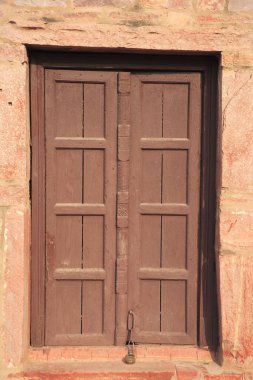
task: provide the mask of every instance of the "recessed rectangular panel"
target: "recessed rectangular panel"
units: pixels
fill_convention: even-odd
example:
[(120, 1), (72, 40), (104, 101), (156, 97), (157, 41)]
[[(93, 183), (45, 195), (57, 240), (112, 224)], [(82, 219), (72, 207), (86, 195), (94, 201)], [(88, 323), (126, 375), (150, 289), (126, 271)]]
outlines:
[(188, 98), (189, 84), (164, 84), (163, 91), (163, 137), (168, 138), (188, 138)]
[(84, 137), (104, 137), (105, 133), (105, 122), (104, 118), (105, 112), (105, 95), (104, 93), (105, 87), (103, 83), (84, 83), (84, 98), (83, 102), (84, 108)]
[(103, 314), (104, 307), (103, 302), (104, 304), (103, 290), (104, 292), (103, 281), (83, 281), (82, 294), (82, 334), (88, 333), (90, 334), (94, 333), (99, 334), (103, 334), (103, 324), (104, 312)]
[(151, 150), (147, 151), (142, 151), (142, 156), (141, 154), (142, 159), (141, 186), (141, 201), (145, 203), (152, 202), (157, 203), (161, 203), (161, 188), (162, 166), (162, 155), (160, 151), (154, 151)]
[(72, 150), (56, 149), (56, 178), (54, 179), (56, 183), (56, 203), (82, 203), (82, 150)]
[(81, 268), (82, 260), (82, 216), (67, 216), (56, 216), (56, 242), (55, 246), (56, 254), (56, 268)]
[(84, 216), (83, 219), (83, 268), (103, 268), (104, 266), (104, 216)]
[(141, 217), (141, 267), (150, 267), (155, 268), (160, 267), (161, 253), (161, 216), (157, 215), (146, 215)]
[(104, 203), (104, 150), (85, 150), (84, 152), (83, 171), (83, 197), (84, 203)]
[(162, 203), (187, 203), (187, 150), (170, 150), (163, 152), (162, 189)]
[[(53, 288), (51, 289), (53, 296), (48, 299), (47, 307), (50, 312), (48, 314), (47, 325), (48, 323), (49, 333), (51, 329), (53, 334), (57, 335), (72, 334), (81, 334), (81, 281), (58, 281), (60, 280), (54, 282)], [(67, 311), (71, 310), (71, 312)]]
[(178, 280), (172, 280), (168, 281), (161, 281), (161, 332), (174, 333), (187, 333), (187, 326), (186, 295), (187, 297), (186, 286), (187, 282)]
[(142, 119), (141, 133), (141, 137), (162, 137), (162, 107), (163, 109), (162, 100), (162, 85), (160, 84), (146, 83), (142, 85), (141, 93)]
[(139, 317), (140, 315), (139, 325), (141, 330), (150, 332), (153, 331), (160, 332), (160, 280), (140, 280), (140, 299), (141, 301), (139, 307), (140, 312)]
[(170, 216), (162, 216), (162, 268), (186, 268), (186, 264), (187, 256), (186, 258), (187, 250), (187, 216), (172, 215)]
[(72, 83), (56, 82), (55, 91), (55, 106), (54, 113), (55, 111), (56, 129), (56, 137), (81, 137), (83, 132), (82, 133), (83, 125), (83, 91), (81, 83)]

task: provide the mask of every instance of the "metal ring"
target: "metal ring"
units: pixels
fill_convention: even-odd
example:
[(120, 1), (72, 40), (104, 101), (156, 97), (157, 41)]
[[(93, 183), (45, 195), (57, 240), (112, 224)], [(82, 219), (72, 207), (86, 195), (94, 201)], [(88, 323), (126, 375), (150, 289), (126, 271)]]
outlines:
[[(127, 320), (127, 327), (128, 331), (131, 331), (134, 327), (134, 315), (133, 310), (129, 310)], [(131, 319), (131, 328), (130, 325), (130, 317)]]

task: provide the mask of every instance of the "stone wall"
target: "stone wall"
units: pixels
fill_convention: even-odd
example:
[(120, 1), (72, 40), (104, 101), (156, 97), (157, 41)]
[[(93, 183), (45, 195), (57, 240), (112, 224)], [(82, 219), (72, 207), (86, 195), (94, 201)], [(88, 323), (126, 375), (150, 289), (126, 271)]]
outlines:
[(253, 0), (15, 0), (2, 0), (0, 5), (0, 254), (0, 364), (3, 372), (20, 365), (27, 359), (29, 342), (29, 266), (30, 224), (29, 181), (30, 176), (29, 103), (29, 69), (26, 45), (60, 46), (73, 49), (108, 48), (146, 50), (208, 52), (221, 52), (221, 119), (219, 130), (221, 150), (216, 162), (221, 168), (218, 181), (219, 211), (217, 218), (217, 255), (220, 302), (221, 338), (224, 366), (234, 364), (248, 367), (253, 364), (253, 171), (253, 43)]

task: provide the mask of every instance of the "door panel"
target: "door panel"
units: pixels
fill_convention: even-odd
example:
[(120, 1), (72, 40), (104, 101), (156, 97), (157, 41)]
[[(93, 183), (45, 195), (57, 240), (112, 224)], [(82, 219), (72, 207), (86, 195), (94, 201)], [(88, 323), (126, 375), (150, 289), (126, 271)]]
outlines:
[[(125, 93), (118, 95), (118, 73), (66, 70), (46, 70), (45, 77), (46, 194), (46, 298), (45, 345), (114, 345), (115, 317), (122, 328), (125, 324), (126, 314), (120, 311), (115, 316), (116, 215), (120, 213), (121, 204), (116, 205), (116, 191), (127, 192), (126, 212), (129, 216), (129, 225), (123, 225), (124, 235), (129, 243), (128, 254), (128, 272), (127, 301), (129, 309), (133, 309), (136, 320), (133, 339), (140, 343), (197, 344), (197, 285), (200, 167), (201, 91), (201, 75), (196, 73), (136, 74), (124, 73), (125, 86), (131, 76), (131, 88)], [(119, 176), (117, 184), (117, 122), (121, 127), (123, 115), (130, 115), (130, 168), (130, 180), (128, 186), (128, 176)], [(123, 162), (118, 158), (119, 174)], [(117, 106), (120, 116), (117, 121)], [(116, 281), (122, 281), (118, 275)]]
[[(217, 116), (217, 83), (219, 59), (211, 56), (177, 56), (153, 54), (114, 54), (33, 52), (31, 57), (32, 191), (31, 323), (31, 344), (35, 346), (54, 345), (124, 344), (126, 340), (126, 317), (128, 308), (133, 308), (136, 316), (135, 341), (149, 343), (158, 342), (182, 344), (196, 342), (196, 324), (198, 323), (198, 344), (215, 348), (217, 342), (217, 302), (214, 246), (215, 228), (215, 183)], [(199, 160), (200, 112), (202, 116), (202, 148), (201, 169)], [(201, 200), (199, 246), (197, 251), (198, 215), (198, 196)], [(200, 198), (198, 192), (199, 172), (202, 173)], [(131, 161), (131, 182), (129, 190), (129, 165)], [(195, 262), (199, 250), (199, 272)], [(117, 235), (117, 261), (115, 251), (115, 235)], [(202, 83), (201, 90), (202, 106), (200, 102), (200, 74)], [(199, 298), (197, 316), (196, 311), (197, 293)], [(116, 135), (118, 122), (118, 147)], [(118, 206), (115, 199), (116, 187)]]
[(117, 119), (117, 73), (52, 70), (45, 70), (45, 120), (46, 142), (46, 267), (47, 271), (46, 292), (46, 324), (45, 345), (101, 345), (114, 343), (115, 295), (115, 281), (114, 267), (116, 252), (116, 153)]
[(196, 344), (197, 335), (197, 279), (200, 167), (201, 92), (200, 90), (201, 82), (200, 74), (172, 74), (164, 74), (132, 75), (131, 86), (131, 148), (130, 171), (129, 208), (129, 272), (128, 297), (129, 309), (133, 309), (136, 317), (134, 340), (141, 343)]

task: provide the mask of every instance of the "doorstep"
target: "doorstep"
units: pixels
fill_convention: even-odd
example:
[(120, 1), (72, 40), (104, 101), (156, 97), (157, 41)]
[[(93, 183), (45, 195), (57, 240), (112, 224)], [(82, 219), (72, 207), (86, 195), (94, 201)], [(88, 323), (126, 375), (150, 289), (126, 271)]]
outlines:
[(9, 374), (7, 379), (20, 380), (245, 380), (252, 377), (246, 377), (240, 373), (231, 373), (222, 371), (222, 368), (213, 363), (202, 365), (190, 363), (161, 361), (138, 361), (134, 364), (128, 365), (121, 360), (110, 361), (75, 363), (71, 362), (31, 363), (22, 371)]
[[(91, 347), (83, 346), (63, 346), (53, 347), (46, 346), (38, 348), (31, 347), (29, 348), (27, 358), (28, 362), (37, 362), (44, 361), (42, 362), (61, 361), (81, 361), (82, 363), (85, 361), (100, 361), (107, 360), (112, 361), (116, 360), (121, 361), (127, 353), (127, 349), (126, 346), (89, 346)], [(135, 354), (138, 362), (140, 360), (154, 361), (154, 360), (174, 362), (177, 361), (200, 363), (212, 363), (215, 357), (215, 353), (207, 349), (190, 346), (148, 345), (135, 345)]]

